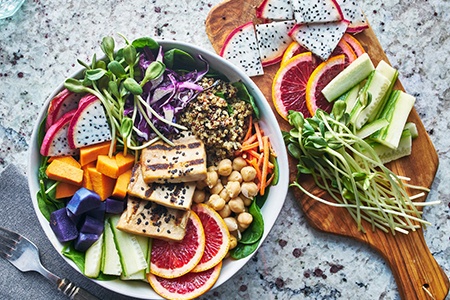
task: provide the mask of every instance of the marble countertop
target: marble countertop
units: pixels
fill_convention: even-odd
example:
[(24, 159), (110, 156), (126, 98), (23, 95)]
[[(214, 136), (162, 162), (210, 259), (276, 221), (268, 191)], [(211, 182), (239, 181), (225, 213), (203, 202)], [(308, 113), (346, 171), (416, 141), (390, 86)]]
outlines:
[[(26, 173), (28, 147), (33, 125), (45, 99), (64, 79), (78, 69), (76, 58), (88, 61), (94, 53), (100, 54), (99, 42), (103, 36), (121, 33), (130, 38), (146, 35), (161, 39), (173, 39), (192, 43), (213, 51), (205, 32), (204, 22), (211, 7), (221, 0), (154, 0), (146, 1), (100, 0), (96, 1), (28, 0), (14, 16), (0, 21), (0, 171), (10, 164), (15, 164)], [(391, 270), (381, 256), (369, 247), (352, 240), (316, 231), (308, 225), (301, 210), (289, 194), (282, 212), (268, 237), (252, 260), (229, 281), (206, 295), (207, 299), (353, 299), (357, 296), (366, 299), (400, 299)], [(450, 140), (447, 135), (450, 128), (450, 34), (448, 27), (450, 20), (450, 2), (438, 0), (418, 1), (383, 0), (379, 1), (361, 0), (361, 4), (392, 65), (397, 68), (406, 91), (417, 98), (415, 106), (438, 153), (440, 164), (428, 200), (440, 200), (441, 204), (424, 209), (424, 218), (434, 224), (424, 230), (425, 238), (431, 252), (446, 274), (450, 275), (450, 177)]]

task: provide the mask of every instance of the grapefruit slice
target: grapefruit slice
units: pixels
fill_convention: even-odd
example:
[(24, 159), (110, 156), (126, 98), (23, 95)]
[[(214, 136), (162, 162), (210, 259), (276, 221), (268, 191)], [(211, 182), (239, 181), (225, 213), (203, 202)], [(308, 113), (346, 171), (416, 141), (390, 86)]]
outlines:
[(179, 242), (171, 241), (167, 241), (159, 239), (153, 239), (151, 258), (150, 272), (160, 277), (167, 278), (174, 278), (179, 277), (191, 271), (199, 262), (203, 254), (205, 247), (205, 234), (200, 219), (195, 212), (191, 211), (189, 219), (186, 226), (186, 233), (184, 238)]
[(222, 262), (219, 262), (216, 266), (208, 270), (202, 272), (196, 273), (191, 272), (177, 278), (169, 279), (158, 277), (151, 273), (147, 274), (147, 279), (154, 290), (157, 294), (166, 299), (194, 299), (206, 293), (215, 283), (219, 277), (222, 266)]
[(199, 216), (205, 232), (206, 242), (205, 250), (200, 261), (192, 271), (193, 272), (201, 272), (212, 268), (220, 262), (221, 262), (227, 253), (229, 248), (230, 236), (228, 229), (223, 219), (216, 211), (206, 204), (199, 203), (192, 206), (192, 210)]
[(322, 89), (336, 76), (345, 68), (346, 64), (346, 58), (344, 54), (340, 54), (332, 57), (326, 61), (322, 62), (312, 73), (307, 83), (306, 88), (305, 96), (307, 108), (308, 108), (310, 115), (314, 115), (316, 110), (319, 108), (327, 112), (331, 111), (333, 103), (328, 102), (322, 93)]
[(358, 57), (362, 55), (362, 54), (366, 52), (365, 50), (358, 40), (353, 36), (347, 33), (345, 33), (342, 39), (346, 41), (348, 44), (353, 50), (357, 56)]
[(306, 104), (305, 93), (307, 82), (316, 66), (315, 60), (311, 52), (306, 52), (297, 55), (288, 60), (284, 65), (282, 65), (275, 75), (272, 87), (272, 99), (276, 110), (280, 115), (282, 117), (287, 120), (287, 117), (289, 110), (299, 111), (303, 114), (305, 118), (310, 117), (310, 114)]
[(286, 49), (284, 53), (280, 64), (282, 65), (286, 63), (288, 60), (296, 55), (301, 54), (299, 53), (309, 52), (309, 50), (308, 50), (301, 45), (295, 41), (292, 41)]

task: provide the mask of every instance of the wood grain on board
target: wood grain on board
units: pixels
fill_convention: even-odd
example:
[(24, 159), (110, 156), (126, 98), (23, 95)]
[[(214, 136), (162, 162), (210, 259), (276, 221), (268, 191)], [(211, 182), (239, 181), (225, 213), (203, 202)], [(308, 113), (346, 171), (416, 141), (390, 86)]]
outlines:
[[(313, 200), (301, 193), (299, 189), (294, 189), (293, 192), (310, 225), (322, 231), (349, 237), (368, 244), (379, 252), (389, 264), (395, 278), (402, 299), (444, 299), (448, 293), (450, 285), (448, 277), (439, 266), (430, 252), (425, 241), (422, 230), (412, 232), (407, 235), (398, 233), (394, 235), (380, 231), (372, 231), (369, 225), (365, 223), (366, 233), (359, 232), (355, 222), (345, 209), (328, 206)], [(396, 174), (410, 177), (413, 184), (431, 187), (438, 165), (438, 158), (434, 147), (415, 109), (410, 114), (409, 120), (414, 122), (418, 126), (419, 137), (413, 141), (413, 153), (408, 157), (400, 159), (388, 165)], [(250, 21), (261, 23), (255, 16), (255, 8), (262, 0), (228, 0), (212, 8), (206, 20), (206, 32), (216, 52), (219, 53), (222, 46), (228, 34), (236, 27)], [(389, 62), (373, 30), (370, 28), (355, 36), (360, 42), (368, 53), (375, 65), (381, 60)], [(265, 75), (252, 78), (261, 90), (274, 111), (280, 126), (281, 130), (289, 130), (289, 124), (276, 113), (271, 100), (271, 87), (273, 78), (279, 66), (278, 64), (265, 68)], [(326, 194), (317, 188), (311, 178), (301, 177), (302, 185), (314, 193), (326, 198)], [(296, 162), (290, 157), (290, 179), (294, 180), (296, 176)], [(405, 90), (398, 80), (394, 89)]]

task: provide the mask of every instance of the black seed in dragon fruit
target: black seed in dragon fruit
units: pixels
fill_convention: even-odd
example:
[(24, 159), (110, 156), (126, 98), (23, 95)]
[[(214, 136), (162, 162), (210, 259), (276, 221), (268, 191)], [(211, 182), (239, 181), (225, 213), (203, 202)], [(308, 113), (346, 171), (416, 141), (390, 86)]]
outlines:
[(323, 60), (327, 60), (340, 41), (346, 31), (349, 22), (345, 20), (337, 22), (320, 23), (302, 24), (296, 24), (289, 33), (292, 38), (301, 45), (316, 55)]
[(91, 97), (91, 99), (81, 101), (79, 106), (69, 125), (68, 132), (68, 140), (70, 147), (74, 149), (111, 140), (110, 126), (109, 126), (103, 105), (99, 99), (95, 97)]
[(256, 14), (257, 18), (263, 19), (274, 20), (293, 20), (293, 8), (290, 0), (263, 0), (260, 4), (256, 9)]
[(295, 20), (291, 20), (287, 21), (276, 21), (268, 23), (260, 24), (255, 25), (256, 34), (258, 42), (261, 60), (263, 67), (271, 65), (277, 63), (281, 60), (286, 49), (290, 44), (293, 40), (288, 34), (295, 24)]
[(339, 21), (343, 20), (343, 15), (340, 7), (336, 0), (293, 0), (294, 16), (297, 23), (315, 23), (332, 22)]
[(220, 52), (220, 55), (245, 72), (249, 76), (255, 76), (264, 74), (263, 68), (260, 57), (259, 49), (253, 22), (248, 22), (236, 28), (228, 35)]

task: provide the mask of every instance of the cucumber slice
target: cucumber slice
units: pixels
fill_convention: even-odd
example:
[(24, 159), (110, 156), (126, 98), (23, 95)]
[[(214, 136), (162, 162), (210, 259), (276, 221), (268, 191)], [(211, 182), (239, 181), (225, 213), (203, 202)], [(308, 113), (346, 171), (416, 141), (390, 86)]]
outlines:
[(369, 117), (368, 122), (371, 122), (379, 118), (380, 113), (382, 110), (385, 104), (391, 93), (396, 81), (398, 77), (398, 71), (387, 63), (385, 61), (381, 60), (378, 64), (375, 71), (379, 72), (384, 76), (391, 82), (390, 86), (388, 90), (385, 94), (383, 98), (375, 109), (374, 113), (372, 113)]
[(408, 129), (410, 131), (412, 138), (413, 139), (417, 138), (419, 134), (418, 131), (416, 124), (412, 122), (407, 122), (405, 125), (405, 129)]
[(397, 89), (392, 94), (387, 103), (380, 116), (388, 120), (390, 124), (373, 134), (371, 138), (376, 141), (393, 149), (397, 148), (408, 117), (415, 103), (415, 97)]
[[(354, 125), (358, 131), (369, 119), (372, 114), (376, 114), (378, 108), (382, 102), (389, 89), (391, 84), (390, 80), (386, 78), (383, 74), (375, 70), (371, 75), (366, 83), (365, 87), (363, 88), (363, 92), (371, 95), (371, 101), (365, 107), (361, 109), (357, 116)], [(363, 105), (359, 101), (355, 106), (357, 108), (358, 104), (362, 106)]]
[(372, 146), (376, 153), (377, 153), (383, 164), (387, 163), (406, 156), (410, 155), (412, 150), (412, 136), (409, 130), (405, 129), (402, 133), (397, 149), (393, 149), (382, 144), (377, 143), (373, 143)]
[(85, 264), (84, 275), (90, 278), (97, 278), (99, 275), (102, 262), (103, 235), (103, 233), (87, 250), (85, 253)]
[(370, 136), (371, 135), (389, 124), (389, 122), (385, 119), (381, 118), (374, 121), (363, 126), (360, 130), (356, 132), (356, 136), (357, 136), (363, 139)]
[[(136, 238), (144, 255), (146, 256), (147, 266), (149, 265), (149, 262), (147, 258), (148, 256), (147, 254), (149, 250), (149, 237), (139, 236), (136, 235)], [(121, 280), (139, 280), (146, 281), (146, 276), (147, 268), (132, 274), (126, 276), (123, 274), (120, 276)]]
[(110, 217), (111, 227), (114, 237), (115, 243), (117, 247), (122, 267), (123, 274), (126, 276), (136, 273), (147, 268), (147, 262), (145, 258), (144, 254), (141, 249), (138, 241), (135, 235), (130, 234), (117, 229), (116, 227), (119, 217), (115, 215)]
[(323, 88), (322, 93), (329, 102), (333, 101), (356, 85), (368, 77), (371, 72), (375, 69), (367, 53), (364, 53), (355, 60), (340, 73)]
[(120, 257), (114, 240), (114, 235), (111, 228), (111, 224), (109, 218), (106, 222), (104, 232), (103, 260), (102, 266), (102, 270), (103, 274), (120, 276), (122, 272), (122, 266), (120, 261)]

